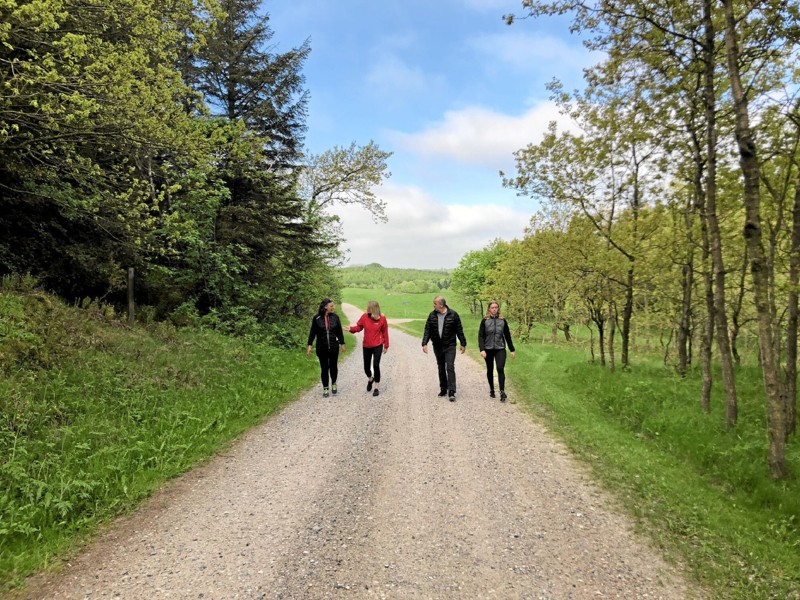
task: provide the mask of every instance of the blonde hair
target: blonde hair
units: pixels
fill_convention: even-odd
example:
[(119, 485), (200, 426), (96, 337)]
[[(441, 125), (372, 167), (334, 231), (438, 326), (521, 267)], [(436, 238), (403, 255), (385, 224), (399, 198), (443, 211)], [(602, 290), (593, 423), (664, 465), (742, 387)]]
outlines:
[(488, 302), (486, 314), (484, 318), (486, 319), (491, 318), (491, 316), (489, 310), (490, 309), (492, 305), (497, 305), (498, 309), (497, 318), (502, 319), (504, 319), (500, 311), (500, 306), (499, 302), (493, 300)]
[(381, 312), (380, 307), (378, 302), (374, 300), (368, 301), (367, 312), (372, 319), (378, 320), (381, 316)]

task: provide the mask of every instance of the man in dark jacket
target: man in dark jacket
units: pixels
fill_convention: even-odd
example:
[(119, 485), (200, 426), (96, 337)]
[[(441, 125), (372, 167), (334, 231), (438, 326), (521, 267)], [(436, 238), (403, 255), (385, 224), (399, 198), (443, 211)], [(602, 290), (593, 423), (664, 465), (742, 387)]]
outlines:
[(460, 342), (460, 353), (465, 352), (467, 342), (459, 315), (447, 306), (444, 297), (438, 296), (433, 300), (434, 310), (428, 315), (422, 341), (422, 349), (424, 353), (428, 353), (428, 341), (432, 343), (433, 351), (437, 361), (440, 389), (439, 397), (449, 396), (450, 401), (455, 401), (456, 389), (456, 378), (454, 364), (456, 353), (456, 340)]

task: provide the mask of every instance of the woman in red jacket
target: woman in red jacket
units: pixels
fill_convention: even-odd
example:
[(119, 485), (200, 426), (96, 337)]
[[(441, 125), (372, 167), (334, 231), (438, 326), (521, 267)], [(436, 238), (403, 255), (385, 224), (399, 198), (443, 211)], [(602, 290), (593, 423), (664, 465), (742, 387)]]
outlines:
[(375, 301), (369, 301), (366, 313), (362, 315), (354, 326), (349, 327), (350, 333), (356, 333), (363, 330), (364, 334), (363, 344), (364, 370), (368, 378), (367, 391), (373, 390), (373, 396), (379, 396), (379, 385), (381, 380), (380, 365), (381, 358), (389, 349), (388, 323), (385, 317), (381, 313), (379, 303)]

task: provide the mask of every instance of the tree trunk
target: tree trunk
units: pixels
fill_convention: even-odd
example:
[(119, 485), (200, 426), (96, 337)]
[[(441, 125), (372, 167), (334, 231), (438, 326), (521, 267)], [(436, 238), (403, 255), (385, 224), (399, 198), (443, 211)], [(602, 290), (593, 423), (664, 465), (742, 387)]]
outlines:
[(746, 286), (747, 264), (748, 260), (747, 255), (747, 250), (745, 245), (745, 250), (741, 266), (739, 270), (739, 278), (738, 287), (735, 304), (731, 316), (731, 350), (733, 358), (737, 366), (741, 364), (741, 358), (738, 351), (738, 338), (741, 331), (742, 324), (740, 318), (746, 291), (745, 284)]
[(629, 257), (629, 268), (627, 274), (625, 305), (623, 311), (622, 332), (621, 330), (622, 344), (621, 360), (623, 369), (629, 368), (629, 351), (631, 331), (631, 322), (633, 310), (634, 296), (634, 259)]
[(616, 312), (612, 304), (609, 308), (610, 313), (608, 321), (609, 322), (608, 337), (608, 362), (610, 372), (615, 372), (616, 365), (615, 358), (615, 345), (616, 323)]
[(689, 362), (689, 347), (690, 329), (692, 306), (692, 289), (694, 284), (693, 267), (691, 263), (683, 264), (682, 271), (682, 300), (680, 320), (677, 333), (677, 338), (676, 343), (678, 350), (679, 359), (678, 364), (678, 372), (681, 377), (685, 377), (687, 373)]
[(775, 342), (776, 324), (772, 322), (769, 300), (770, 294), (769, 284), (770, 276), (762, 236), (760, 197), (759, 163), (755, 140), (749, 121), (749, 104), (742, 85), (739, 64), (740, 55), (736, 33), (736, 23), (733, 10), (733, 0), (723, 0), (725, 19), (725, 42), (728, 70), (734, 102), (735, 131), (744, 183), (744, 202), (746, 218), (744, 234), (750, 256), (763, 378), (766, 394), (770, 444), (768, 461), (773, 479), (782, 479), (788, 475), (785, 453), (786, 435), (785, 386), (781, 378), (780, 365)]
[(796, 433), (797, 409), (797, 370), (798, 348), (798, 286), (800, 282), (800, 173), (798, 173), (798, 180), (795, 187), (795, 195), (792, 214), (792, 226), (790, 264), (788, 310), (786, 337), (786, 436)]
[(719, 359), (722, 367), (722, 375), (725, 400), (726, 427), (730, 429), (735, 425), (738, 417), (738, 406), (725, 299), (725, 273), (721, 235), (716, 204), (717, 190), (716, 185), (717, 143), (716, 120), (715, 64), (714, 53), (716, 33), (713, 25), (711, 0), (705, 0), (704, 5), (704, 28), (705, 32), (704, 49), (705, 64), (704, 83), (704, 100), (706, 112), (707, 174), (706, 183), (706, 209), (709, 233), (714, 285), (713, 292), (714, 312)]

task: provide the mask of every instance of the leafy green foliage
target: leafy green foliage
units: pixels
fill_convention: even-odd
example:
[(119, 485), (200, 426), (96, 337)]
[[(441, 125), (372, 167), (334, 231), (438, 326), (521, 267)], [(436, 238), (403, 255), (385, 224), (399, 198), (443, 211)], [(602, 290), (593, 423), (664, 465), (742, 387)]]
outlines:
[(338, 273), (343, 287), (374, 288), (380, 288), (406, 294), (441, 293), (449, 289), (451, 281), (450, 273), (446, 270), (427, 270), (392, 268), (384, 267), (376, 263), (363, 266), (354, 266), (339, 268)]
[[(157, 325), (150, 329), (130, 329), (118, 322), (84, 309), (68, 308), (49, 295), (2, 291), (0, 304), (12, 317), (2, 323), (0, 346), (5, 372), (0, 378), (0, 581), (9, 584), (42, 567), (100, 523), (133, 508), (164, 481), (192, 467), (313, 382), (319, 374), (314, 361), (300, 352), (288, 353), (272, 344), (225, 336), (218, 333)], [(42, 351), (55, 341), (70, 343), (55, 345), (60, 354), (47, 356), (47, 369), (40, 369)], [(47, 331), (63, 331), (62, 340), (44, 339)], [(22, 341), (30, 351), (9, 354)]]

